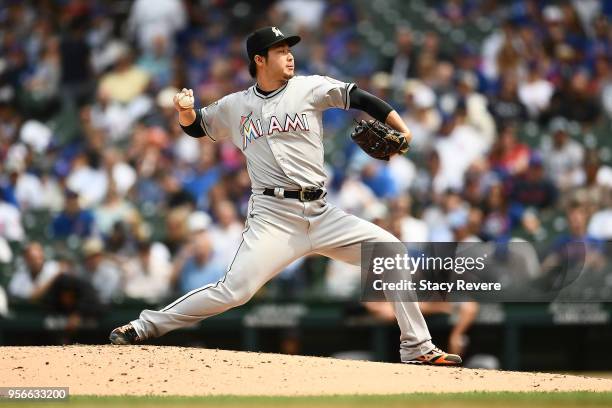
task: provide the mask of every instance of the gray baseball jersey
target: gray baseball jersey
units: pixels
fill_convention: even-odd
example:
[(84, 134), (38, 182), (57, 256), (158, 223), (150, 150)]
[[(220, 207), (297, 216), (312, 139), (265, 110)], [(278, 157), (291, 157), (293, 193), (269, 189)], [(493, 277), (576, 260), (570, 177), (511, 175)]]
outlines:
[(257, 192), (266, 187), (279, 187), (287, 189), (299, 189), (305, 187), (322, 187), (326, 179), (324, 170), (322, 112), (329, 108), (349, 109), (349, 92), (355, 84), (342, 82), (328, 77), (315, 75), (316, 76), (297, 76), (289, 80), (286, 85), (267, 95), (260, 94), (254, 85), (244, 91), (233, 93), (202, 109), (202, 126), (207, 135), (216, 140), (231, 138), (233, 142), (246, 155), (248, 171), (252, 182), (253, 191)]
[[(330, 107), (349, 109), (349, 91), (355, 85), (320, 76), (293, 77), (285, 86), (267, 95), (260, 94), (255, 87), (229, 95), (202, 110), (202, 127), (207, 135), (216, 140), (230, 138), (245, 153), (253, 190), (241, 243), (224, 277), (218, 282), (191, 291), (159, 311), (145, 310), (132, 323), (139, 337), (144, 338), (160, 336), (171, 330), (194, 324), (206, 318), (247, 302), (262, 286), (298, 258), (312, 254), (318, 254), (356, 265), (361, 263), (361, 244), (365, 242), (399, 242), (397, 238), (378, 226), (351, 215), (332, 205), (322, 198), (310, 202), (287, 198), (267, 196), (261, 193), (264, 188), (282, 188), (286, 190), (296, 190), (307, 187), (322, 187), (326, 178), (323, 165), (322, 112)], [(400, 350), (402, 360), (406, 361), (426, 353), (435, 348), (417, 302), (392, 302), (401, 331)]]

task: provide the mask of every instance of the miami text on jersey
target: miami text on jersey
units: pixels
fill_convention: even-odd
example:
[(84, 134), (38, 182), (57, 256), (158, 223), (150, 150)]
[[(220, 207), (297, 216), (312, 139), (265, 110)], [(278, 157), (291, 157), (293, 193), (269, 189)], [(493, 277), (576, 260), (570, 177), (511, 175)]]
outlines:
[[(282, 124), (276, 116), (271, 116), (267, 128), (268, 130), (267, 135), (271, 135), (275, 132), (286, 132), (299, 130), (306, 131), (310, 131), (306, 113), (296, 114), (292, 117), (287, 113)], [(254, 140), (264, 135), (261, 119), (252, 119), (252, 111), (249, 114), (245, 116), (241, 115), (240, 124), (240, 132), (243, 142), (243, 151), (247, 148), (248, 144)]]

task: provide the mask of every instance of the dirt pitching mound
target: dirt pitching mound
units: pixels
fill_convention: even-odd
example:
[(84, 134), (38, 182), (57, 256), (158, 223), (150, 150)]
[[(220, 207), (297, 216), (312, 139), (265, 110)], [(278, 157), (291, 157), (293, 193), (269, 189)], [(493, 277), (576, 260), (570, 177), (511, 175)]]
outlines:
[(19, 347), (0, 347), (0, 386), (24, 387), (43, 386), (69, 387), (71, 395), (280, 395), (387, 394), (422, 392), (514, 391), (612, 391), (612, 380), (568, 375), (496, 371), (419, 366), (284, 355), (175, 347), (143, 346), (110, 346)]

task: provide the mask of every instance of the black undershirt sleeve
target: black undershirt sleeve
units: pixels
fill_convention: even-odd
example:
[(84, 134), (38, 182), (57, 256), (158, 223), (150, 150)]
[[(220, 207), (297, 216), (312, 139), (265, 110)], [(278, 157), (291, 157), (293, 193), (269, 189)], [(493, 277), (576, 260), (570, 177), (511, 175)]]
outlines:
[(201, 124), (202, 117), (200, 109), (195, 109), (196, 117), (193, 123), (187, 126), (180, 125), (184, 132), (188, 135), (195, 138), (200, 138), (206, 135), (204, 130)]
[(350, 108), (358, 109), (367, 113), (380, 122), (385, 123), (388, 115), (393, 109), (388, 103), (373, 95), (368, 92), (355, 87), (349, 92), (350, 100)]

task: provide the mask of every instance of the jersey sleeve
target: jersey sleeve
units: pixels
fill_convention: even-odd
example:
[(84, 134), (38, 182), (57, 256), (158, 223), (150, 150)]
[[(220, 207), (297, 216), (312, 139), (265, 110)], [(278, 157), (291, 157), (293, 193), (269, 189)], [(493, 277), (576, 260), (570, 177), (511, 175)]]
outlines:
[(201, 126), (205, 133), (205, 135), (209, 137), (214, 141), (225, 139), (230, 136), (229, 119), (229, 108), (228, 97), (226, 96), (215, 102), (214, 102), (200, 110), (201, 116)]
[(340, 108), (348, 111), (350, 106), (349, 91), (356, 85), (353, 83), (347, 83), (325, 76), (313, 75), (315, 76), (310, 77), (313, 82), (312, 96), (313, 100), (313, 106), (321, 110), (325, 110), (331, 108)]

